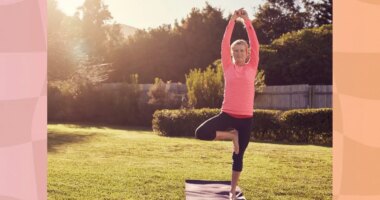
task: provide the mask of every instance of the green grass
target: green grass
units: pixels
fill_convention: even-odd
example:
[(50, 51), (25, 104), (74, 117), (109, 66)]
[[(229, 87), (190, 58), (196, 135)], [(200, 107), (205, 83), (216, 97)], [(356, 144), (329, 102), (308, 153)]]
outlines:
[[(158, 136), (149, 130), (129, 128), (74, 125), (53, 124), (48, 126), (48, 199), (137, 199), (156, 200), (163, 199), (167, 200), (184, 199), (184, 180), (189, 179), (218, 180), (229, 180), (231, 172), (231, 157), (232, 143), (227, 141), (205, 141), (183, 138), (170, 138)], [(332, 148), (309, 145), (290, 145), (250, 142), (245, 155), (244, 167), (239, 184), (248, 200), (257, 199), (261, 200), (268, 199), (332, 199)]]

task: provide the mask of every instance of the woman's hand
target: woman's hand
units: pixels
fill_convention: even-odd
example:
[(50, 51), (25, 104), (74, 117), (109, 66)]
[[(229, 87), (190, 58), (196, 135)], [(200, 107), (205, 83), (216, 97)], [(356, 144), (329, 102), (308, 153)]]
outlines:
[(245, 20), (249, 20), (249, 18), (247, 12), (242, 8), (240, 9), (239, 10), (239, 17), (243, 18)]
[(235, 10), (237, 11), (234, 11), (233, 15), (232, 15), (230, 20), (235, 21), (239, 16), (239, 10)]
[(249, 20), (247, 12), (243, 9), (245, 8), (241, 8), (239, 9), (234, 11), (233, 16), (232, 14), (231, 20), (235, 21), (236, 20), (239, 18), (242, 18), (244, 20)]

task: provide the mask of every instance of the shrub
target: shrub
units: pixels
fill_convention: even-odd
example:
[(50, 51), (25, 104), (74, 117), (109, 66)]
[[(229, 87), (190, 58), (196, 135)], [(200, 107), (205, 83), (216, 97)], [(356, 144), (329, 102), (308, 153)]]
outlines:
[(138, 105), (139, 91), (136, 84), (126, 84), (121, 86), (118, 90), (96, 90), (96, 96), (89, 96), (96, 99), (94, 103), (94, 109), (89, 111), (92, 117), (85, 119), (95, 122), (102, 123), (106, 123), (128, 125), (139, 125), (139, 110)]
[[(148, 93), (149, 99), (148, 103), (154, 105), (163, 106), (167, 104), (168, 104), (169, 94), (167, 90), (166, 89), (166, 85), (161, 79), (156, 77), (154, 83), (149, 89)], [(169, 81), (168, 83), (170, 83)]]
[[(253, 124), (252, 129), (252, 139), (260, 141), (269, 141), (316, 144), (331, 145), (332, 139), (332, 109), (328, 108), (329, 109), (303, 109), (286, 111), (270, 110), (262, 110), (258, 109), (254, 110)], [(160, 110), (156, 111), (153, 116), (152, 127), (154, 131), (161, 135), (168, 136), (193, 137), (196, 129), (202, 122), (220, 113), (220, 109), (214, 109), (202, 108), (204, 109)]]
[(62, 83), (54, 82), (48, 84), (48, 117), (49, 121), (60, 121), (62, 122), (67, 121), (67, 116), (68, 116), (72, 115), (72, 111), (71, 107), (73, 103), (73, 94), (63, 88), (62, 87)]
[(49, 83), (48, 104), (48, 120), (58, 122), (88, 122), (105, 123), (129, 125), (140, 125), (138, 105), (139, 92), (137, 75), (131, 75), (131, 83), (123, 85), (123, 86), (116, 90), (106, 90), (98, 88), (96, 84), (91, 84), (86, 81), (76, 81), (72, 79), (63, 81)]
[(286, 133), (288, 139), (291, 140), (307, 143), (309, 141), (313, 141), (313, 143), (329, 143), (332, 138), (332, 109), (326, 108), (320, 109), (297, 109), (283, 112), (280, 117), (281, 122), (283, 127), (283, 132)]
[(223, 72), (220, 60), (213, 62), (213, 65), (208, 66), (204, 72), (200, 69), (196, 69), (190, 70), (190, 73), (186, 77), (186, 83), (188, 91), (187, 96), (188, 94), (188, 100), (190, 105), (196, 108), (200, 108), (204, 107), (215, 108), (220, 107), (223, 100), (224, 85)]
[(166, 136), (177, 136), (190, 137), (194, 136), (194, 132), (197, 127), (204, 121), (209, 118), (219, 113), (219, 109), (212, 109), (204, 108), (202, 109), (190, 109), (170, 110), (166, 109), (162, 110), (157, 110), (153, 115), (152, 127), (154, 131), (161, 135)]
[(166, 85), (160, 78), (155, 78), (155, 83), (150, 87), (148, 92), (147, 94), (149, 98), (148, 103), (148, 104), (161, 109), (167, 109), (180, 108), (181, 104), (181, 102), (178, 96), (176, 96), (173, 92), (169, 92), (167, 88), (167, 84), (169, 87), (171, 83), (171, 81), (167, 81)]
[(278, 134), (279, 136), (281, 126), (279, 122), (278, 118), (281, 112), (277, 110), (255, 110), (254, 112), (252, 129), (253, 133), (252, 135), (253, 139), (266, 140), (277, 140)]

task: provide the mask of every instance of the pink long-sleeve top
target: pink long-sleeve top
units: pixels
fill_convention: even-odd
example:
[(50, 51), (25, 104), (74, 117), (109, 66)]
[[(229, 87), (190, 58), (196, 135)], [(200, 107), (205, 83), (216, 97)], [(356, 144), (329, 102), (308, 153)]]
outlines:
[(223, 38), (221, 48), (221, 57), (224, 75), (224, 98), (221, 110), (226, 113), (238, 118), (251, 117), (253, 114), (255, 88), (254, 84), (258, 66), (259, 58), (259, 43), (254, 28), (249, 20), (244, 20), (244, 22), (248, 36), (251, 49), (249, 62), (242, 66), (238, 66), (232, 62), (230, 44), (231, 37), (235, 23), (233, 20), (230, 20), (226, 28)]

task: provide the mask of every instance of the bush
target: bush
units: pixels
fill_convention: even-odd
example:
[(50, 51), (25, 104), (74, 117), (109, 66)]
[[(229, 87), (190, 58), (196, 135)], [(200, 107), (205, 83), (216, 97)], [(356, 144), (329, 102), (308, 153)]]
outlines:
[(217, 60), (204, 71), (201, 71), (201, 69), (196, 69), (190, 70), (190, 73), (186, 77), (186, 83), (188, 91), (187, 96), (188, 94), (188, 100), (190, 105), (196, 108), (201, 108), (205, 107), (214, 108), (218, 108), (222, 103), (223, 99), (224, 87), (224, 83), (222, 66), (220, 60)]
[(177, 136), (190, 137), (194, 136), (194, 132), (197, 127), (204, 121), (209, 118), (219, 113), (219, 109), (212, 109), (204, 108), (202, 109), (190, 109), (170, 110), (166, 109), (162, 110), (157, 110), (153, 115), (152, 126), (153, 130), (161, 135), (166, 136)]
[(277, 140), (278, 135), (280, 131), (281, 126), (279, 122), (278, 118), (281, 112), (277, 110), (255, 110), (254, 113), (252, 129), (252, 135), (253, 139), (266, 140)]
[(283, 112), (280, 117), (280, 120), (284, 129), (283, 133), (286, 133), (286, 136), (290, 141), (295, 140), (293, 141), (305, 142), (312, 141), (315, 143), (330, 143), (332, 138), (332, 109), (326, 108), (320, 109), (297, 109)]
[[(332, 109), (327, 108), (325, 109), (303, 109), (286, 111), (270, 110), (262, 110), (258, 109), (254, 110), (253, 124), (252, 129), (252, 140), (267, 141), (316, 144), (331, 145), (332, 139)], [(220, 113), (220, 109), (212, 109), (205, 108), (201, 109), (192, 109), (188, 110), (184, 109), (180, 110), (159, 110), (154, 113), (152, 124), (153, 131), (157, 132), (159, 135), (168, 136), (193, 137), (196, 129), (202, 122)]]
[(165, 108), (168, 109), (180, 108), (181, 104), (181, 102), (179, 98), (173, 93), (168, 91), (167, 87), (165, 86), (170, 86), (171, 82), (172, 81), (167, 81), (166, 85), (160, 78), (155, 78), (155, 82), (154, 83), (149, 89), (148, 93), (147, 94), (149, 98), (148, 103), (148, 104), (161, 109)]
[(70, 80), (49, 83), (48, 91), (48, 120), (56, 122), (86, 122), (105, 123), (127, 125), (140, 125), (139, 112), (138, 106), (139, 92), (136, 75), (131, 75), (131, 83), (123, 86), (116, 90), (106, 90), (98, 88), (97, 85), (91, 84), (87, 82), (81, 82)]
[(151, 127), (152, 125), (153, 114), (156, 110), (163, 109), (177, 109), (181, 107), (181, 97), (170, 91), (170, 86), (168, 90), (166, 85), (171, 83), (169, 80), (166, 84), (159, 78), (155, 78), (155, 82), (149, 89), (147, 93), (149, 99), (146, 103), (145, 101), (140, 99), (138, 107), (139, 111), (137, 114), (140, 122), (139, 125), (144, 126)]
[(66, 121), (67, 116), (71, 116), (72, 114), (72, 109), (69, 108), (72, 106), (74, 100), (73, 99), (74, 94), (62, 87), (62, 83), (59, 84), (55, 83), (56, 84), (49, 83), (48, 86), (48, 117), (49, 121), (59, 121), (63, 122)]
[[(119, 124), (124, 125), (140, 125), (138, 104), (139, 92), (138, 86), (134, 84), (127, 84), (116, 90), (97, 90), (94, 105), (94, 109), (88, 111), (93, 116), (86, 119), (94, 122), (103, 123)], [(90, 97), (94, 98), (94, 96), (90, 96)]]
[[(167, 90), (166, 89), (166, 85), (162, 80), (162, 79), (156, 77), (154, 83), (149, 89), (148, 93), (149, 99), (148, 103), (152, 105), (164, 106), (164, 105), (168, 104), (169, 94)], [(168, 83), (170, 83), (169, 81)]]

